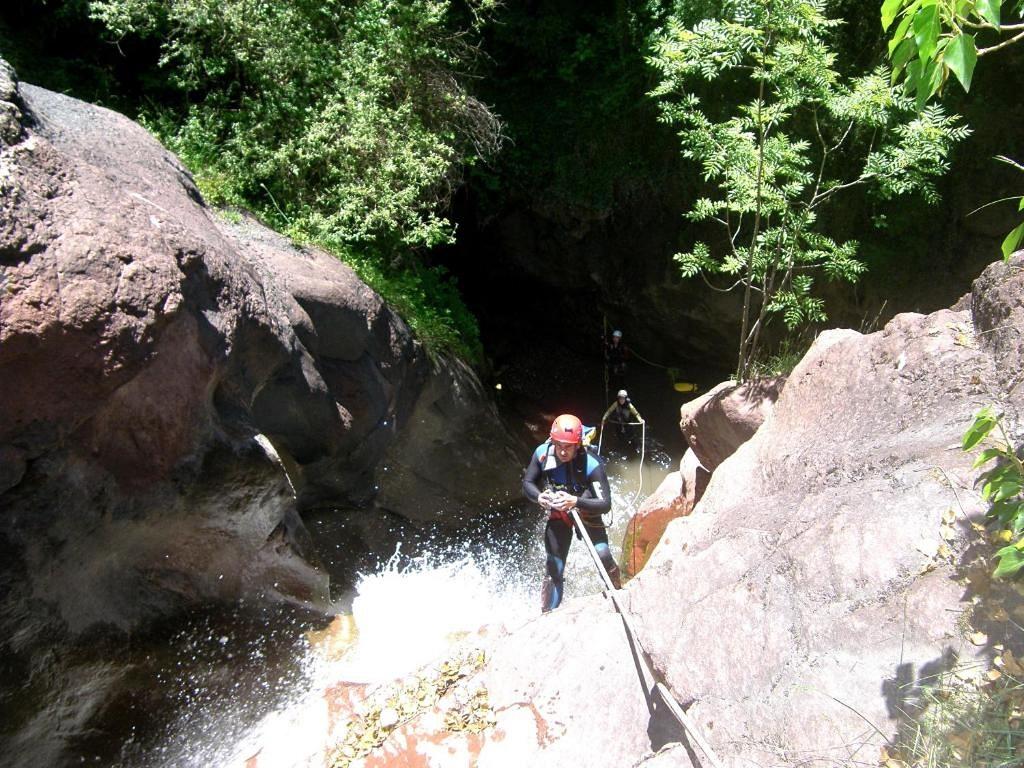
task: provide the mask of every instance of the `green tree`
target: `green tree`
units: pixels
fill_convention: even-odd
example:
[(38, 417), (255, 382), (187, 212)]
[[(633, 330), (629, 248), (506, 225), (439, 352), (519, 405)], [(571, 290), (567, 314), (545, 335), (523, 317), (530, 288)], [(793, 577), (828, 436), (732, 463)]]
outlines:
[[(824, 0), (726, 0), (719, 14), (691, 26), (671, 17), (650, 60), (662, 76), (653, 94), (660, 102), (663, 120), (678, 126), (683, 156), (700, 164), (713, 195), (697, 200), (687, 216), (692, 222), (710, 222), (720, 227), (721, 237), (696, 244), (692, 250), (674, 256), (684, 277), (702, 276), (713, 289), (744, 292), (736, 377), (743, 381), (758, 354), (762, 330), (773, 315), (780, 315), (788, 329), (827, 319), (822, 299), (812, 293), (816, 273), (853, 282), (863, 271), (855, 241), (838, 242), (829, 237), (819, 217), (839, 194), (854, 187), (868, 187), (883, 198), (915, 193), (935, 201), (934, 178), (946, 171), (949, 149), (969, 132), (935, 105), (916, 115), (912, 102), (889, 85), (890, 73), (882, 67), (857, 77), (841, 76), (828, 36), (841, 21), (827, 18)], [(700, 94), (708, 83), (715, 89), (706, 104)]]
[(340, 246), (368, 242), (380, 247), (431, 245), (451, 239), (452, 228), (441, 213), (465, 163), (494, 151), (501, 136), (497, 120), (462, 84), (477, 58), (473, 40), (481, 16), (492, 0), (470, 3), (471, 14), (460, 25), (448, 0), (131, 0), (90, 0), (91, 13), (117, 38), (132, 35), (162, 39), (162, 63), (181, 96), (180, 107), (150, 115), (149, 122), (194, 169), (205, 192), (220, 201), (251, 204), (297, 233)]
[[(893, 83), (903, 77), (907, 94), (915, 94), (919, 109), (942, 89), (952, 72), (965, 91), (970, 90), (976, 65), (979, 58), (1024, 41), (1024, 0), (961, 0), (943, 2), (934, 0), (884, 0), (881, 9), (882, 28), (887, 31), (898, 20), (887, 46), (893, 69)], [(1008, 258), (1024, 240), (1024, 220), (1005, 237), (1001, 247), (1004, 258)], [(1018, 200), (1018, 211), (1024, 211), (1024, 196), (1013, 196), (997, 202)], [(1023, 171), (1024, 166), (1000, 155), (997, 159)]]

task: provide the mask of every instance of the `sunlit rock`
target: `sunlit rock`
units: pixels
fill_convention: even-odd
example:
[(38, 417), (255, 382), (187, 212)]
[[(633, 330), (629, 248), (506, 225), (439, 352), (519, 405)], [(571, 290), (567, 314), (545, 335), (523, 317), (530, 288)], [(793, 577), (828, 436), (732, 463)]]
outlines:
[(736, 384), (732, 381), (723, 382), (705, 394), (684, 404), (680, 409), (680, 429), (699, 462), (709, 472), (714, 472), (718, 465), (754, 434), (770, 412), (785, 382), (785, 377)]
[[(694, 701), (689, 713), (699, 724), (714, 724), (712, 740), (728, 760), (793, 766), (809, 759), (828, 760), (855, 744), (859, 754), (874, 754), (912, 731), (912, 719), (924, 702), (922, 691), (941, 675), (986, 655), (967, 639), (968, 627), (996, 627), (990, 615), (973, 605), (974, 587), (962, 585), (971, 573), (987, 571), (976, 529), (984, 510), (973, 488), (972, 457), (959, 449), (960, 438), (981, 403), (1010, 404), (995, 372), (1002, 362), (981, 341), (968, 313), (944, 310), (930, 315), (899, 314), (882, 331), (866, 336), (850, 331), (826, 331), (792, 372), (771, 413), (753, 436), (718, 466), (694, 515), (671, 522), (645, 570), (630, 583), (631, 609), (643, 618), (643, 643), (673, 691)], [(1019, 603), (1013, 592), (993, 590), (986, 601)], [(997, 630), (1009, 643), (1024, 640), (1009, 623)], [(999, 283), (1016, 304), (1021, 294), (1004, 275)], [(993, 298), (985, 278), (974, 289)]]

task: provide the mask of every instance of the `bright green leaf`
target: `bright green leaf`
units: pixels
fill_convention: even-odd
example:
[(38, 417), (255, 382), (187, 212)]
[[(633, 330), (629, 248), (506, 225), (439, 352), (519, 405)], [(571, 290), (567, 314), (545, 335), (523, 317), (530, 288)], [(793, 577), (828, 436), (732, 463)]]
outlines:
[(977, 59), (977, 53), (974, 35), (961, 33), (950, 42), (945, 50), (943, 60), (946, 65), (957, 77), (965, 91), (969, 91)]
[(940, 23), (936, 7), (932, 6), (921, 9), (915, 16), (912, 24), (915, 39), (922, 59), (926, 60), (931, 59), (934, 54), (940, 30)]
[[(893, 51), (903, 40), (908, 39), (907, 34), (914, 17), (909, 11), (901, 21), (888, 44), (889, 54), (892, 55)], [(909, 39), (912, 40), (911, 36)]]
[(975, 6), (977, 13), (986, 21), (994, 26), (998, 29), (1001, 23), (1000, 18), (1000, 12), (1001, 0), (978, 0)]
[(996, 554), (999, 563), (993, 574), (996, 578), (1004, 578), (1015, 575), (1024, 565), (1024, 554), (1013, 545), (1001, 548)]
[(1024, 507), (1020, 500), (1003, 500), (992, 504), (986, 515), (990, 518), (998, 519), (1005, 526), (1012, 525), (1016, 527), (1018, 525), (1020, 513)]
[(1023, 222), (1009, 233), (1002, 243), (1001, 248), (1004, 260), (1008, 260), (1012, 254), (1016, 251), (1022, 240), (1024, 240), (1024, 222)]
[(995, 426), (997, 422), (995, 415), (991, 409), (987, 407), (982, 409), (976, 414), (973, 422), (963, 435), (962, 442), (962, 449), (966, 451), (970, 450), (989, 434)]
[(997, 457), (1002, 456), (1003, 452), (997, 448), (989, 448), (982, 451), (977, 457), (971, 468), (977, 468)]
[(937, 92), (942, 83), (943, 67), (937, 62), (931, 59), (925, 60), (922, 58), (924, 64), (919, 78), (916, 97), (918, 112), (922, 111), (928, 99)]
[(906, 64), (917, 52), (917, 48), (916, 41), (912, 38), (905, 38), (897, 47), (891, 59), (893, 70), (892, 74), (893, 82)]
[(1019, 480), (1006, 480), (998, 485), (995, 489), (992, 498), (994, 502), (1004, 501), (1012, 498), (1020, 493), (1021, 489), (1021, 484)]
[(924, 63), (919, 57), (909, 62), (906, 66), (906, 75), (904, 83), (905, 90), (908, 95), (912, 94), (919, 89), (921, 75)]
[(898, 14), (903, 4), (904, 0), (884, 0), (881, 10), (881, 18), (883, 30), (887, 30)]

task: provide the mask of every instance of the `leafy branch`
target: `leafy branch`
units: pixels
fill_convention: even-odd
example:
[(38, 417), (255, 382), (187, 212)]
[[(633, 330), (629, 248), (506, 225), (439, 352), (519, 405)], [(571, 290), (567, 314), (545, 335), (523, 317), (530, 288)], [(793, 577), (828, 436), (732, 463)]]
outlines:
[[(888, 30), (899, 20), (888, 43), (888, 52), (893, 65), (893, 83), (904, 75), (908, 93), (916, 93), (919, 110), (935, 94), (940, 91), (952, 72), (965, 90), (969, 92), (978, 58), (1024, 41), (1024, 23), (1003, 23), (1004, 13), (1024, 19), (1024, 0), (959, 0), (955, 2), (930, 0), (884, 0), (881, 9), (882, 30)], [(979, 34), (991, 39), (991, 43), (979, 45)]]
[[(935, 201), (934, 177), (946, 172), (949, 149), (969, 131), (936, 106), (917, 114), (910, 99), (891, 88), (889, 71), (881, 68), (860, 77), (844, 78), (835, 67), (836, 55), (828, 45), (829, 32), (842, 22), (826, 17), (824, 0), (735, 0), (727, 4), (720, 18), (705, 19), (690, 27), (672, 17), (648, 61), (660, 72), (660, 83), (650, 94), (658, 99), (662, 120), (677, 127), (683, 156), (701, 165), (704, 179), (713, 187), (713, 195), (696, 200), (686, 217), (693, 222), (709, 222), (725, 236), (712, 242), (700, 242), (674, 258), (684, 278), (700, 277), (717, 290), (742, 290), (743, 298), (736, 376), (743, 381), (758, 354), (762, 331), (777, 314), (789, 330), (826, 319), (823, 300), (813, 294), (816, 273), (854, 283), (866, 268), (856, 257), (857, 241), (837, 242), (823, 233), (819, 216), (835, 198), (852, 188), (866, 186), (884, 198), (915, 192)], [(718, 86), (710, 108), (699, 95), (707, 84)], [(860, 167), (850, 175), (841, 175), (850, 166)]]
[[(892, 83), (903, 77), (907, 94), (916, 94), (917, 107), (921, 111), (927, 101), (940, 92), (952, 73), (966, 92), (970, 90), (978, 58), (1024, 41), (1024, 23), (1004, 23), (1005, 17), (1015, 14), (1017, 18), (1024, 19), (1024, 0), (884, 0), (881, 9), (882, 29), (887, 30), (899, 19), (888, 43), (889, 58), (892, 64)], [(1005, 260), (1024, 242), (1024, 220), (1003, 239), (1001, 250)], [(1004, 156), (997, 156), (997, 160), (1024, 171), (1024, 166)], [(978, 46), (979, 34), (992, 40), (991, 44)], [(1018, 212), (1024, 211), (1024, 196), (1009, 198), (1019, 200)]]
[[(1024, 499), (1020, 496), (1024, 485), (1024, 465), (1006, 431), (1001, 418), (988, 406), (977, 413), (962, 439), (962, 450), (969, 451), (985, 442), (988, 446), (977, 455), (973, 467), (977, 468), (989, 464), (993, 465), (980, 476), (982, 498), (991, 505), (986, 515), (992, 523), (1001, 526), (995, 537), (1007, 544), (996, 552), (998, 564), (994, 572), (995, 577), (1014, 577), (1024, 566)], [(998, 432), (998, 437), (992, 437), (993, 430)]]

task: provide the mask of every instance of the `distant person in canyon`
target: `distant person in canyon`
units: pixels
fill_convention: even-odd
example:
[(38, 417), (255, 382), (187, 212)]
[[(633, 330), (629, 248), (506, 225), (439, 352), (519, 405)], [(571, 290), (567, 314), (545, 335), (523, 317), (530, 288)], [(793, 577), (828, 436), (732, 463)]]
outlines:
[(623, 332), (617, 329), (612, 332), (610, 341), (605, 346), (605, 358), (609, 391), (616, 391), (626, 388), (627, 363), (630, 356), (629, 350), (623, 341)]
[(630, 400), (626, 389), (621, 389), (617, 392), (616, 400), (612, 402), (602, 417), (601, 428), (603, 433), (606, 422), (614, 425), (616, 433), (621, 443), (632, 446), (634, 442), (634, 428), (645, 423), (642, 417)]
[(620, 588), (620, 573), (608, 546), (608, 536), (601, 515), (611, 509), (611, 491), (603, 462), (584, 447), (582, 422), (575, 415), (563, 414), (552, 422), (549, 439), (536, 448), (525, 471), (523, 486), (524, 495), (547, 511), (549, 516), (545, 529), (546, 571), (542, 593), (542, 609), (545, 613), (559, 606), (563, 595), (563, 574), (573, 534), (573, 522), (569, 511), (577, 508), (588, 533), (615, 588)]

